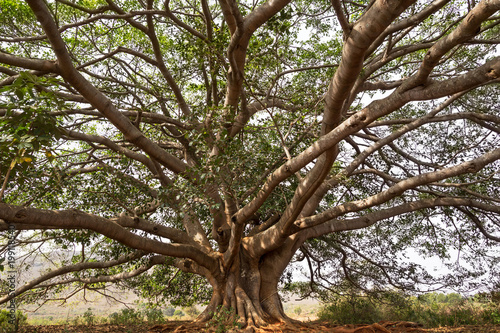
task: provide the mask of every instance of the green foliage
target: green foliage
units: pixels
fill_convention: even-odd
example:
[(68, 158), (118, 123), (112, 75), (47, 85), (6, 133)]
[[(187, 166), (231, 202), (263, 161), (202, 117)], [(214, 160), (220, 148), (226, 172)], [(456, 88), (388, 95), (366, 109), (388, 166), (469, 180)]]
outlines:
[[(9, 35), (5, 33), (11, 28), (15, 26), (17, 28), (21, 27), (25, 27), (27, 32), (29, 26), (33, 27), (33, 23), (36, 19), (32, 12), (29, 8), (27, 4), (24, 2), (13, 0), (0, 0), (0, 35)], [(22, 24), (15, 25), (15, 21), (17, 23), (24, 23)]]
[(142, 323), (144, 317), (140, 310), (138, 311), (132, 308), (124, 308), (119, 312), (115, 312), (110, 315), (109, 316), (109, 323), (112, 324), (117, 325), (138, 324)]
[(321, 310), (318, 315), (320, 319), (330, 321), (337, 324), (367, 324), (380, 321), (382, 319), (373, 302), (367, 298), (359, 296), (352, 297), (344, 297), (335, 299)]
[(83, 316), (83, 320), (86, 324), (87, 325), (94, 325), (96, 322), (96, 317), (93, 313), (91, 308), (89, 308), (84, 312)]
[(298, 306), (294, 308), (294, 313), (299, 316), (300, 316), (300, 315), (302, 312), (302, 308), (299, 306)]
[(38, 77), (27, 72), (21, 72), (19, 76), (12, 84), (0, 88), (0, 94), (5, 95), (5, 99), (0, 101), (0, 109), (6, 109), (5, 115), (0, 118), (0, 169), (13, 169), (17, 165), (21, 166), (21, 171), (25, 172), (28, 166), (34, 164), (39, 158), (50, 162), (55, 160), (55, 154), (52, 148), (54, 142), (61, 138), (62, 133), (59, 128), (61, 115), (57, 117), (49, 113), (50, 110), (62, 107), (55, 95), (49, 88), (57, 87), (58, 82), (51, 78)]
[[(416, 322), (427, 327), (473, 325), (495, 325), (500, 324), (500, 304), (496, 304), (490, 301), (477, 301), (476, 297), (465, 298), (456, 293), (444, 294), (432, 292), (416, 297), (411, 297), (397, 292), (384, 292), (377, 297), (360, 295), (354, 296), (338, 296), (333, 298), (331, 302), (323, 307), (319, 313), (320, 319), (329, 321), (339, 324), (366, 324), (383, 320), (406, 321)], [(395, 296), (399, 301), (394, 302)]]
[(164, 311), (164, 312), (167, 317), (171, 317), (173, 316), (175, 312), (175, 308), (173, 307), (167, 307)]
[(142, 311), (142, 312), (146, 318), (148, 324), (161, 324), (165, 322), (167, 322), (166, 321), (161, 310), (162, 309), (160, 309), (156, 307), (151, 307), (143, 310)]
[(185, 315), (183, 311), (179, 309), (178, 309), (174, 311), (173, 316), (179, 317), (183, 317)]
[[(206, 280), (198, 276), (180, 271), (168, 265), (155, 266), (150, 275), (138, 277), (127, 282), (130, 285), (134, 287), (138, 295), (157, 304), (162, 304), (168, 301), (171, 305), (187, 307), (200, 303), (207, 302), (211, 296), (211, 287), (207, 284)], [(165, 288), (166, 284), (171, 287)]]
[(215, 328), (215, 333), (224, 333), (234, 328), (241, 328), (239, 321), (238, 323), (239, 316), (236, 314), (234, 309), (225, 307), (221, 305), (217, 309), (212, 318), (207, 323), (207, 327), (211, 327)]
[(185, 309), (187, 315), (192, 316), (190, 317), (195, 317), (201, 312), (195, 307), (197, 306), (193, 305), (192, 306)]
[[(12, 318), (10, 311), (7, 309), (4, 309), (0, 310), (0, 333), (10, 333), (15, 331), (15, 328), (26, 324), (27, 318), (27, 316), (20, 311), (18, 309), (15, 313), (15, 318)], [(16, 322), (11, 322), (14, 320)]]

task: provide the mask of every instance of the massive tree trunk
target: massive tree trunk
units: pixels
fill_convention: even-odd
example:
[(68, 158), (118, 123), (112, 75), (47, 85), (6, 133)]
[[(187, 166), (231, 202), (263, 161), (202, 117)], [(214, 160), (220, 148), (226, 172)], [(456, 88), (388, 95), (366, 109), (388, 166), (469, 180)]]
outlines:
[(288, 261), (284, 264), (273, 264), (275, 256), (265, 256), (259, 259), (251, 257), (245, 250), (241, 249), (238, 256), (234, 261), (229, 270), (222, 272), (219, 276), (209, 279), (213, 289), (213, 294), (210, 303), (204, 311), (196, 320), (201, 321), (208, 321), (214, 316), (231, 320), (236, 320), (242, 326), (250, 325), (258, 327), (273, 323), (293, 321), (285, 314), (278, 291), (278, 285), (279, 279)]

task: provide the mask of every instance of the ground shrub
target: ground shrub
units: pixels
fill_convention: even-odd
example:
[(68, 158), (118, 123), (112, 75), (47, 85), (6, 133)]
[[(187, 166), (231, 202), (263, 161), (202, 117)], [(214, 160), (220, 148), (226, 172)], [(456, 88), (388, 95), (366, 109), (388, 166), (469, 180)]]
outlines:
[(173, 316), (179, 317), (183, 317), (185, 315), (182, 310), (177, 309), (176, 311), (175, 309)]
[(146, 308), (143, 312), (145, 316), (148, 323), (149, 324), (161, 324), (166, 322), (166, 321), (161, 310), (157, 308)]
[(241, 327), (238, 321), (240, 317), (235, 313), (234, 309), (225, 307), (221, 305), (214, 314), (213, 316), (207, 324), (207, 326), (215, 328), (215, 333), (224, 333), (234, 329), (240, 329)]
[(197, 306), (193, 305), (185, 309), (186, 314), (191, 317), (193, 318), (199, 315), (200, 313), (200, 311), (195, 307)]
[(97, 320), (95, 315), (93, 313), (91, 308), (88, 308), (87, 311), (84, 312), (83, 316), (83, 320), (86, 325), (93, 325), (95, 324)]
[(376, 295), (364, 296), (360, 295), (352, 296), (336, 296), (319, 311), (319, 319), (330, 321), (337, 324), (368, 324), (382, 320), (409, 321), (416, 322), (428, 327), (472, 325), (500, 325), (500, 304), (489, 298), (483, 298), (473, 297), (465, 298), (458, 294), (429, 293), (418, 297), (413, 297), (398, 293), (390, 292)]
[(111, 324), (118, 325), (139, 324), (143, 322), (144, 317), (142, 313), (132, 308), (123, 308), (119, 313), (115, 312), (110, 315), (109, 316), (109, 323)]
[(374, 303), (372, 303), (370, 299), (363, 297), (340, 297), (335, 299), (328, 305), (321, 309), (318, 315), (321, 320), (327, 320), (337, 324), (367, 324), (380, 321), (382, 319), (380, 313)]
[(171, 317), (173, 316), (175, 312), (175, 308), (171, 307), (167, 307), (164, 311), (164, 312), (167, 317)]
[(12, 324), (11, 321), (11, 315), (9, 310), (3, 309), (0, 312), (0, 333), (7, 333), (14, 332), (17, 324), (17, 327), (21, 326), (25, 324), (27, 320), (27, 316), (22, 313), (21, 311), (17, 310), (15, 314), (15, 322), (17, 323)]

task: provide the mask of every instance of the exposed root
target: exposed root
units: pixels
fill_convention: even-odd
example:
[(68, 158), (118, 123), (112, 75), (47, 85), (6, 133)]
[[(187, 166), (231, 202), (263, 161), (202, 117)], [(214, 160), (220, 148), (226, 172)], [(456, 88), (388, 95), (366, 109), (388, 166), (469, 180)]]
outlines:
[(273, 319), (270, 322), (285, 324), (290, 325), (296, 324), (301, 325), (301, 322), (293, 320), (286, 315), (283, 308), (279, 295), (275, 292), (266, 298), (264, 298), (261, 302), (263, 310)]
[[(213, 327), (207, 327), (206, 324), (189, 322), (173, 321), (166, 324), (149, 327), (146, 325), (117, 325), (101, 324), (92, 326), (78, 325), (73, 326), (69, 325), (47, 325), (37, 326), (29, 325), (20, 327), (18, 333), (30, 333), (34, 332), (43, 333), (79, 333), (83, 332), (104, 333), (123, 333), (127, 332), (142, 333), (164, 333), (176, 331), (178, 333), (215, 333), (216, 329)], [(366, 328), (374, 325), (354, 326), (339, 326), (326, 323), (317, 322), (309, 323), (309, 328), (301, 327), (291, 327), (279, 324), (268, 326), (266, 331), (264, 327), (258, 328), (250, 326), (242, 330), (228, 329), (226, 333), (289, 333), (295, 332), (308, 333), (351, 333), (360, 328)], [(408, 322), (379, 322), (378, 324), (387, 329), (392, 333), (496, 333), (500, 333), (500, 325), (474, 325), (455, 327), (443, 327), (430, 329), (425, 329), (419, 328), (417, 324)], [(364, 332), (373, 332), (380, 333), (380, 331), (373, 330)], [(387, 323), (392, 324), (387, 327)]]
[(216, 312), (218, 308), (222, 303), (222, 298), (220, 293), (215, 291), (214, 291), (211, 298), (210, 302), (203, 312), (195, 319), (195, 323), (196, 322), (200, 323), (207, 322), (213, 317)]
[(261, 308), (258, 306), (254, 306), (252, 301), (244, 291), (241, 287), (237, 287), (235, 291), (235, 295), (237, 300), (237, 310), (240, 317), (240, 324), (244, 327), (248, 325), (258, 327), (264, 326), (268, 323), (263, 319), (265, 315)]
[[(245, 329), (240, 329), (236, 327), (227, 326), (224, 332), (239, 333), (293, 333), (297, 332), (308, 333), (390, 333), (423, 333), (427, 331), (420, 328), (418, 324), (410, 322), (393, 322), (385, 321), (368, 325), (351, 325), (341, 326), (335, 325), (325, 322), (302, 323), (295, 321), (293, 323), (289, 322), (285, 323), (278, 323), (265, 326), (257, 327), (253, 325), (248, 325)], [(214, 333), (219, 328), (215, 327), (208, 327), (199, 323), (185, 323), (174, 328), (172, 324), (158, 325), (150, 329), (151, 333), (156, 332), (195, 333)]]

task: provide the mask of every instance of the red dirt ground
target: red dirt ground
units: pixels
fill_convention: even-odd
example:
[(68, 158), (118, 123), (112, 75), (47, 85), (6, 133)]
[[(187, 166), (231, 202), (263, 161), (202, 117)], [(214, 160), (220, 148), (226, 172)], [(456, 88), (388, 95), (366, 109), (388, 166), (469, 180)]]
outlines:
[[(333, 325), (326, 322), (315, 322), (304, 324), (300, 326), (279, 324), (260, 328), (249, 327), (245, 329), (238, 330), (234, 329), (220, 330), (218, 332), (237, 333), (235, 332), (248, 333), (310, 333), (314, 332), (331, 333), (444, 333), (500, 333), (500, 325), (492, 326), (472, 326), (450, 327), (428, 329), (420, 328), (417, 324), (408, 322), (391, 322), (385, 321), (369, 325), (347, 325), (343, 326)], [(176, 333), (216, 333), (216, 327), (207, 327), (203, 324), (190, 322), (173, 321), (166, 324), (153, 326), (147, 325), (79, 325), (75, 326), (67, 325), (33, 326), (25, 326), (19, 329), (19, 333), (120, 333), (165, 333), (169, 332)]]

